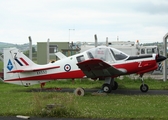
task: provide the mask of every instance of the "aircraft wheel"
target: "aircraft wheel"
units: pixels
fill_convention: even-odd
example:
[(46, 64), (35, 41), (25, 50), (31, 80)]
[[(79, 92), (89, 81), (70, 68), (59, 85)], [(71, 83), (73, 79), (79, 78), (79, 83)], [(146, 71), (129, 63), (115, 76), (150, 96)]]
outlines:
[(112, 90), (112, 88), (110, 84), (103, 84), (102, 86), (102, 90), (106, 93), (110, 93)]
[(74, 92), (75, 95), (78, 96), (84, 96), (85, 92), (83, 88), (77, 88)]
[(114, 82), (114, 85), (112, 86), (112, 90), (117, 90), (118, 88), (118, 84), (115, 80)]
[(144, 84), (143, 83), (140, 87), (141, 92), (147, 92), (148, 90), (148, 85)]

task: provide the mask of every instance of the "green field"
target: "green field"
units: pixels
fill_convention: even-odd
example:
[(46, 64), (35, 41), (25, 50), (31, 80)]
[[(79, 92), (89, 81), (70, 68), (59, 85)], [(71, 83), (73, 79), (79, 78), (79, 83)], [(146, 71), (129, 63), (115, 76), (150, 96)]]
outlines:
[[(33, 89), (41, 87), (37, 85), (26, 87), (0, 82), (0, 97), (1, 95), (0, 101), (1, 105), (0, 106), (0, 116), (9, 116), (24, 115), (35, 116), (48, 117), (52, 117), (83, 118), (105, 118), (134, 119), (148, 119), (152, 120), (163, 119), (168, 119), (167, 109), (168, 103), (168, 96), (164, 95), (130, 95), (110, 94), (103, 96), (94, 96), (90, 93), (86, 93), (86, 95), (82, 97), (76, 96), (72, 93), (61, 92), (29, 92)], [(86, 88), (98, 88), (102, 85), (103, 81), (76, 80), (73, 85), (71, 80), (67, 81), (54, 81), (47, 83), (45, 87), (51, 87), (74, 88), (81, 87)], [(130, 80), (126, 77), (122, 80), (118, 79), (117, 81), (119, 84), (119, 89), (139, 89), (141, 82), (138, 80)], [(144, 81), (149, 85), (150, 89), (168, 89), (168, 82), (164, 82), (150, 79)], [(57, 106), (52, 109), (46, 109), (46, 104), (54, 104)]]

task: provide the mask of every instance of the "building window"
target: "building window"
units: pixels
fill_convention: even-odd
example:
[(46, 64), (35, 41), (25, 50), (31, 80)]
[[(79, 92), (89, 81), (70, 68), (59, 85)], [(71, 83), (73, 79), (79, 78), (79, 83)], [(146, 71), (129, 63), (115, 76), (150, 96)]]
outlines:
[(49, 45), (49, 53), (54, 53), (58, 52), (58, 46), (56, 45)]

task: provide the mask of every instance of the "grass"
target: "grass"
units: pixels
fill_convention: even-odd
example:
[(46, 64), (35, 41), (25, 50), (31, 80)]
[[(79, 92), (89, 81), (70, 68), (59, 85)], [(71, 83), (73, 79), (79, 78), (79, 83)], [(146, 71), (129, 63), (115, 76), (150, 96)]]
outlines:
[[(39, 88), (39, 85), (29, 86), (31, 87), (26, 87), (10, 84), (0, 82), (0, 97), (1, 95), (0, 101), (1, 105), (0, 106), (0, 116), (6, 116), (25, 115), (47, 117), (56, 117), (63, 118), (61, 117), (74, 118), (104, 118), (111, 119), (109, 118), (130, 119), (149, 119), (153, 120), (162, 119), (168, 119), (167, 109), (168, 103), (168, 95), (130, 95), (110, 94), (103, 96), (94, 96), (90, 93), (87, 93), (85, 96), (81, 97), (76, 96), (72, 93), (68, 93), (64, 92), (65, 93), (55, 92), (26, 92), (35, 88)], [(70, 79), (69, 81), (53, 81), (46, 84), (46, 87), (51, 87), (74, 88), (81, 87), (86, 88), (100, 88), (104, 81), (76, 80), (73, 85)], [(117, 79), (120, 89), (139, 89), (141, 82), (138, 80), (128, 80), (131, 78), (125, 77), (123, 80)], [(149, 78), (144, 81), (149, 85), (150, 89), (168, 89), (168, 85), (167, 82), (157, 81), (159, 80), (153, 80)], [(52, 109), (49, 109), (45, 106), (48, 104), (53, 104), (57, 106)]]
[[(120, 90), (121, 89), (139, 89), (141, 84), (142, 84), (140, 79), (132, 79), (128, 76), (124, 76), (124, 79), (123, 80), (117, 79), (115, 80), (118, 82)], [(153, 79), (149, 77), (149, 78), (144, 79), (144, 83), (148, 85), (149, 87), (149, 89), (158, 90), (168, 90), (168, 81), (164, 82), (161, 80), (159, 80)]]
[(103, 97), (101, 96), (93, 96), (81, 98), (78, 98), (78, 102), (82, 103), (77, 107), (82, 108), (81, 111), (84, 115), (85, 116), (97, 118), (104, 118), (102, 117), (109, 118), (123, 118), (130, 119), (134, 118), (145, 119), (157, 119), (164, 118), (164, 119), (168, 118), (167, 112), (166, 111), (168, 103), (167, 96), (139, 96), (135, 95), (131, 96), (125, 95), (108, 95)]

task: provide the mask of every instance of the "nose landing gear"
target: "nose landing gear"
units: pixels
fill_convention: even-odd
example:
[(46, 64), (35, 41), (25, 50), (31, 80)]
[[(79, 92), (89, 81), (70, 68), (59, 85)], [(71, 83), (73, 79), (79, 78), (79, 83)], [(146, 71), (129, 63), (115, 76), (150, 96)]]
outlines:
[(147, 84), (144, 84), (143, 75), (144, 74), (140, 74), (140, 76), (142, 83), (140, 87), (141, 92), (147, 92), (149, 88)]

